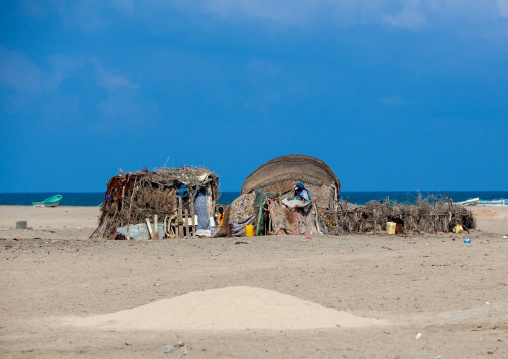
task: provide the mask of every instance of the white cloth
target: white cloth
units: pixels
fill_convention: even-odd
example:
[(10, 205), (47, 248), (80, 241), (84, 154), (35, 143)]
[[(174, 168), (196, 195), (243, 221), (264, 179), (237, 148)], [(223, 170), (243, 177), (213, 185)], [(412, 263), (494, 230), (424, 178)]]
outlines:
[(311, 204), (313, 202), (309, 201), (305, 201), (293, 199), (284, 199), (280, 202), (290, 209), (294, 208), (295, 207), (305, 208)]

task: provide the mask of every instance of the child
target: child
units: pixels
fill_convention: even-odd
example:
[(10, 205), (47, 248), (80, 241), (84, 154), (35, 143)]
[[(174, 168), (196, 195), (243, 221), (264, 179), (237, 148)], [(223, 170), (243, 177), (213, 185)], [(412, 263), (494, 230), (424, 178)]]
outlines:
[(223, 225), (223, 223), (224, 217), (223, 208), (221, 207), (219, 207), (219, 212), (218, 217), (220, 225), (220, 229)]

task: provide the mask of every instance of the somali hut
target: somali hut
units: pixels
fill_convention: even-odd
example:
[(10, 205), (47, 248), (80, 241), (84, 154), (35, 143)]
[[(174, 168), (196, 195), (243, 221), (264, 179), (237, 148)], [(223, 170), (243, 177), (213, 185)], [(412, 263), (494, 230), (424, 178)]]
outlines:
[[(326, 163), (314, 157), (303, 155), (289, 155), (276, 158), (263, 164), (247, 177), (242, 187), (241, 196), (233, 201), (227, 215), (231, 235), (236, 236), (246, 235), (246, 226), (252, 225), (255, 230), (256, 235), (281, 234), (303, 234), (310, 235), (323, 233), (323, 228), (320, 223), (319, 212), (336, 208), (339, 200), (340, 183), (336, 175)], [(294, 194), (294, 187), (297, 182), (302, 182), (311, 195), (311, 201), (293, 200)], [(218, 235), (226, 235), (225, 231), (221, 230)]]
[(244, 180), (241, 193), (246, 194), (258, 189), (264, 192), (278, 193), (283, 197), (292, 197), (294, 188), (296, 182), (302, 182), (319, 208), (335, 210), (339, 201), (339, 195), (341, 187), (341, 183), (331, 168), (323, 161), (314, 157), (303, 155), (288, 155), (273, 159), (260, 166)]
[(172, 237), (185, 237), (193, 235), (214, 236), (209, 219), (214, 217), (218, 196), (218, 188), (219, 180), (217, 175), (205, 167), (196, 167), (184, 166), (180, 168), (161, 168), (150, 171), (146, 169), (132, 173), (122, 174), (112, 177), (108, 182), (99, 218), (99, 225), (90, 238), (101, 238), (118, 239), (129, 238), (140, 239)]

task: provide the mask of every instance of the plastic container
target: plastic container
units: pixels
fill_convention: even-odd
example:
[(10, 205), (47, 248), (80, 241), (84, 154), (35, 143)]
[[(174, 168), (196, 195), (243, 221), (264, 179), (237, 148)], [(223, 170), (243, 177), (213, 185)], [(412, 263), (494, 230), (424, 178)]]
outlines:
[(209, 220), (211, 235), (211, 237), (214, 237), (216, 234), (216, 227), (214, 218), (210, 217)]
[(248, 225), (245, 227), (246, 235), (247, 237), (251, 237), (254, 236), (254, 232), (253, 225)]
[(386, 231), (387, 234), (391, 235), (395, 234), (396, 224), (397, 223), (391, 222), (387, 222)]

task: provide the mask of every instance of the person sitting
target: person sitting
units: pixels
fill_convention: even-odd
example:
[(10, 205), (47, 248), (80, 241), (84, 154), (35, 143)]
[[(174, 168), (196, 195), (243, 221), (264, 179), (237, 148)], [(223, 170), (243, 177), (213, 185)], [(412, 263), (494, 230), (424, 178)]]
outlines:
[(224, 215), (223, 208), (221, 207), (218, 208), (219, 212), (218, 217), (220, 225), (220, 228), (222, 228), (224, 219)]
[(296, 184), (295, 191), (295, 200), (310, 201), (311, 199), (309, 192), (306, 190), (303, 184), (304, 183), (299, 182)]

